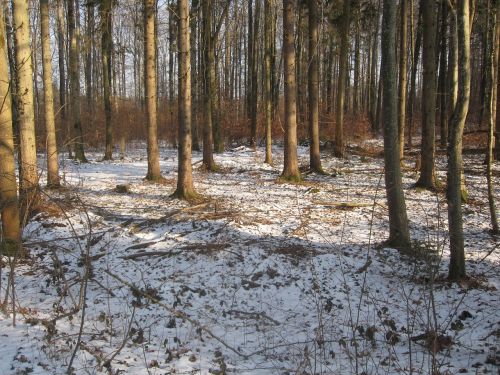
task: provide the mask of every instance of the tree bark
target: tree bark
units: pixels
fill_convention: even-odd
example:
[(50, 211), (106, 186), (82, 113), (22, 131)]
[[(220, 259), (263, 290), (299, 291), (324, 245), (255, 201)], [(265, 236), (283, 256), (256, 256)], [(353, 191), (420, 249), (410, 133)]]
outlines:
[(399, 142), (400, 160), (404, 158), (406, 111), (407, 74), (407, 36), (408, 22), (409, 0), (401, 0), (400, 35), (399, 64), (399, 89), (398, 112), (398, 138)]
[(321, 165), (319, 141), (319, 63), (318, 59), (319, 47), (318, 5), (317, 0), (308, 0), (309, 14), (309, 43), (308, 47), (309, 51), (308, 91), (309, 99), (309, 124), (310, 146), (310, 169), (317, 173), (324, 173)]
[[(88, 162), (85, 156), (84, 149), (83, 132), (81, 120), (80, 93), (80, 65), (79, 60), (80, 52), (79, 29), (76, 24), (75, 5), (73, 0), (69, 0), (67, 3), (68, 11), (68, 26), (70, 43), (69, 56), (70, 83), (71, 105), (71, 117), (74, 134), (74, 142), (75, 158), (82, 163)], [(76, 0), (79, 7), (79, 0)]]
[(347, 81), (348, 60), (349, 50), (349, 37), (350, 15), (350, 0), (344, 0), (343, 5), (342, 24), (340, 32), (340, 41), (339, 74), (338, 82), (337, 105), (337, 110), (335, 128), (335, 136), (334, 155), (337, 157), (344, 157), (345, 150), (344, 149), (344, 136), (343, 132), (344, 112), (344, 106)]
[(113, 150), (114, 146), (113, 141), (112, 115), (111, 96), (111, 68), (112, 48), (112, 0), (101, 0), (101, 43), (102, 71), (104, 94), (103, 98), (104, 102), (105, 122), (105, 152), (103, 160), (113, 160)]
[(283, 0), (283, 44), (284, 66), (284, 84), (285, 106), (285, 134), (284, 157), (284, 168), (281, 177), (286, 180), (293, 181), (299, 181), (301, 178), (298, 167), (297, 148), (297, 121), (296, 98), (297, 92), (296, 81), (294, 35), (294, 0)]
[(420, 56), (421, 43), (422, 35), (422, 6), (419, 6), (419, 10), (416, 30), (416, 34), (412, 42), (413, 46), (412, 51), (413, 55), (412, 58), (412, 62), (410, 84), (409, 100), (408, 109), (408, 147), (411, 149), (413, 146), (413, 132), (415, 119), (414, 118), (415, 103), (416, 93), (416, 81), (418, 69), (418, 65)]
[[(0, 244), (0, 255), (13, 256), (17, 256), (21, 238), (20, 219), (15, 168), (15, 156), (13, 136), (12, 108), (11, 103), (10, 82), (6, 79), (2, 78), (0, 81), (0, 97), (4, 99), (0, 108), (0, 209), (2, 228), (3, 240)], [(3, 10), (3, 4), (0, 8), (0, 77), (9, 77), (6, 38)]]
[(28, 0), (14, 0), (12, 4), (13, 6), (13, 23), (15, 32), (16, 44), (16, 67), (18, 108), (19, 130), (19, 148), (21, 157), (20, 162), (20, 194), (22, 213), (23, 218), (36, 204), (39, 198), (39, 187), (37, 161), (35, 129), (34, 104), (33, 78), (32, 59), (30, 44), (30, 35), (28, 5)]
[(272, 0), (264, 0), (264, 44), (265, 51), (264, 74), (264, 98), (265, 120), (266, 144), (265, 159), (265, 163), (272, 165), (272, 114), (273, 110), (272, 95), (272, 39)]
[(383, 14), (382, 41), (381, 77), (383, 88), (383, 110), (384, 146), (385, 180), (389, 214), (389, 227), (390, 231), (387, 245), (407, 252), (411, 249), (406, 207), (402, 183), (398, 134), (397, 93), (397, 85), (395, 73), (397, 68), (396, 47), (396, 25), (397, 3), (392, 0), (384, 0)]
[(373, 42), (371, 47), (372, 51), (371, 56), (370, 69), (369, 96), (369, 110), (369, 119), (371, 124), (371, 128), (373, 132), (377, 132), (376, 114), (377, 110), (377, 76), (378, 54), (378, 44), (379, 22), (380, 4), (380, 0), (379, 1), (376, 16), (374, 20), (374, 31)]
[(447, 11), (448, 7), (447, 0), (441, 0), (441, 7), (440, 46), (439, 81), (438, 88), (440, 112), (440, 144), (443, 148), (447, 146), (448, 132), (448, 121), (447, 102), (448, 98), (447, 85), (447, 28), (448, 13)]
[(67, 149), (69, 158), (73, 158), (72, 152), (71, 131), (69, 127), (69, 123), (67, 120), (66, 93), (67, 93), (66, 80), (65, 55), (66, 53), (65, 33), (66, 27), (65, 28), (64, 6), (61, 0), (57, 0), (56, 4), (57, 12), (57, 35), (58, 57), (59, 79), (59, 102), (60, 110), (59, 108), (61, 123), (66, 131), (66, 136), (64, 139), (65, 146)]
[(490, 18), (492, 18), (489, 33), (489, 39), (491, 44), (488, 49), (487, 78), (488, 103), (486, 105), (488, 120), (488, 140), (486, 160), (486, 170), (488, 197), (492, 231), (493, 234), (500, 234), (498, 222), (494, 193), (492, 170), (493, 166), (493, 151), (495, 135), (494, 132), (495, 120), (498, 114), (496, 109), (498, 98), (498, 92), (495, 92), (498, 78), (497, 72), (498, 68), (498, 55), (500, 40), (500, 1), (497, 1), (496, 14), (492, 13)]
[(146, 117), (148, 133), (148, 171), (145, 179), (154, 182), (159, 182), (163, 180), (161, 173), (159, 161), (159, 155), (157, 131), (157, 87), (156, 64), (156, 25), (155, 21), (156, 13), (156, 0), (144, 0), (144, 31), (145, 75), (144, 79), (145, 83)]
[(45, 114), (46, 136), (47, 172), (47, 186), (52, 187), (60, 187), (59, 169), (56, 135), (54, 109), (53, 80), (52, 82), (52, 53), (50, 43), (49, 16), (49, 5), (48, 0), (40, 0), (41, 37), (43, 61), (44, 102), (45, 106), (44, 110)]
[(260, 4), (262, 0), (255, 0), (256, 4), (254, 17), (253, 34), (252, 42), (254, 47), (252, 48), (253, 54), (251, 70), (251, 106), (250, 108), (251, 114), (250, 118), (251, 122), (251, 147), (255, 148), (257, 144), (257, 125), (258, 103), (258, 67), (257, 62), (259, 58), (259, 49), (257, 48), (258, 44), (257, 41), (259, 37)]
[(194, 53), (191, 53), (191, 61), (192, 103), (191, 109), (192, 109), (191, 121), (192, 133), (192, 148), (195, 152), (201, 150), (199, 142), (198, 129), (199, 86), (199, 72), (197, 62), (197, 44), (196, 44), (198, 32), (198, 28), (199, 2), (198, 0), (194, 0), (192, 3), (192, 12), (195, 16), (190, 17), (190, 24), (191, 28), (190, 33), (190, 44), (193, 49)]
[(435, 127), (436, 105), (436, 54), (437, 50), (436, 46), (437, 26), (437, 12), (435, 0), (422, 0), (421, 6), (423, 6), (423, 79), (422, 102), (422, 132), (421, 155), (421, 166), (419, 178), (417, 182), (417, 186), (431, 190), (436, 190), (435, 165)]
[(194, 188), (192, 175), (191, 154), (192, 141), (191, 136), (191, 79), (190, 64), (189, 11), (188, 0), (178, 0), (178, 15), (179, 19), (178, 30), (178, 50), (179, 56), (178, 60), (179, 64), (178, 80), (179, 84), (179, 126), (178, 171), (177, 188), (173, 195), (178, 198), (185, 199), (189, 199), (196, 196)]
[(212, 43), (212, 19), (211, 15), (212, 7), (212, 0), (202, 0), (203, 32), (203, 45), (204, 54), (203, 58), (204, 86), (204, 93), (203, 97), (204, 105), (204, 119), (205, 123), (203, 129), (203, 166), (208, 171), (214, 171), (217, 169), (213, 157), (213, 98), (214, 94), (212, 90), (213, 73), (214, 57)]
[(448, 205), (449, 235), (450, 239), (450, 260), (448, 277), (452, 280), (456, 280), (466, 276), (464, 246), (462, 210), (461, 175), (462, 167), (462, 143), (463, 131), (468, 111), (470, 98), (471, 77), (470, 68), (470, 21), (469, 0), (458, 0), (457, 5), (457, 15), (458, 67), (459, 71), (458, 86), (458, 98), (456, 106), (450, 122), (450, 132), (448, 149), (447, 188), (446, 192)]

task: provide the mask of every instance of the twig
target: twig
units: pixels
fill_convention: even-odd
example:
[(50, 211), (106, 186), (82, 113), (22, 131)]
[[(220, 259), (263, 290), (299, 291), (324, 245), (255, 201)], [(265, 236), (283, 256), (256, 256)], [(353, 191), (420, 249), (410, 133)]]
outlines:
[(151, 251), (149, 252), (144, 251), (133, 254), (119, 257), (121, 259), (128, 260), (132, 260), (144, 257), (163, 256), (175, 256), (181, 253), (181, 251), (176, 252), (170, 251)]
[(111, 368), (111, 363), (116, 356), (122, 351), (128, 340), (135, 315), (136, 307), (134, 306), (130, 320), (129, 325), (126, 331), (122, 342), (119, 348), (113, 353), (109, 359), (104, 362), (103, 367), (107, 369), (110, 373), (112, 373)]
[(152, 302), (162, 307), (168, 311), (173, 315), (178, 318), (183, 319), (189, 322), (201, 330), (207, 333), (211, 337), (217, 341), (225, 347), (241, 357), (247, 359), (249, 358), (249, 355), (243, 353), (237, 349), (227, 343), (215, 334), (208, 328), (186, 314), (184, 312), (174, 309), (163, 303), (155, 297), (146, 292), (140, 290), (135, 286), (108, 270), (105, 270), (106, 273), (124, 285), (128, 287), (135, 293), (139, 294), (144, 297), (148, 299)]

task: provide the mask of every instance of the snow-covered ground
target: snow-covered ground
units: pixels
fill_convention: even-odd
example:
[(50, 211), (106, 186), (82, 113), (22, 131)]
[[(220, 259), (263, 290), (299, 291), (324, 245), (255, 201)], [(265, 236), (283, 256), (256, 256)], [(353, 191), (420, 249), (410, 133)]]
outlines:
[[(32, 257), (15, 268), (16, 326), (11, 315), (0, 315), (0, 374), (65, 374), (74, 354), (72, 365), (74, 374), (415, 374), (498, 373), (500, 358), (500, 255), (498, 240), (489, 234), (489, 217), (482, 155), (465, 155), (465, 172), (471, 201), (463, 207), (469, 280), (455, 285), (445, 281), (448, 259), (446, 202), (443, 193), (431, 193), (412, 188), (418, 174), (410, 168), (405, 169), (404, 180), (412, 236), (420, 258), (411, 259), (381, 245), (388, 232), (382, 158), (352, 155), (343, 161), (323, 153), (323, 165), (329, 176), (307, 175), (303, 184), (290, 184), (279, 181), (282, 148), (274, 148), (275, 166), (263, 165), (263, 149), (253, 151), (241, 146), (215, 156), (221, 172), (209, 174), (199, 170), (201, 154), (193, 154), (195, 186), (205, 199), (190, 204), (169, 198), (175, 187), (177, 151), (162, 148), (161, 165), (166, 182), (160, 185), (143, 182), (147, 167), (145, 148), (137, 144), (129, 149), (127, 159), (100, 163), (101, 153), (89, 153), (90, 163), (82, 165), (67, 160), (62, 164), (66, 190), (46, 192), (46, 199), (62, 209), (59, 215), (40, 213), (25, 227), (24, 242)], [(1, 275), (0, 298), (4, 301), (9, 269), (4, 265)], [(302, 165), (307, 166), (308, 148), (298, 149)], [(117, 184), (128, 184), (131, 192), (124, 194), (114, 191)], [(498, 164), (495, 168), (496, 198), (500, 198)], [(445, 179), (444, 158), (438, 161), (440, 179)], [(87, 271), (88, 283), (82, 282)]]

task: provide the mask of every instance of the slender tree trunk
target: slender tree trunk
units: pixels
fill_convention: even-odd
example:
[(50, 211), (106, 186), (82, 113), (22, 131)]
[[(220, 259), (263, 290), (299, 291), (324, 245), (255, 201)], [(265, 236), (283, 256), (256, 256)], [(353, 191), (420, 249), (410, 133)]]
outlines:
[(448, 7), (447, 0), (442, 0), (441, 3), (440, 50), (439, 80), (438, 88), (440, 111), (440, 144), (443, 148), (447, 146), (448, 132), (448, 123), (447, 100), (448, 95), (447, 88), (447, 33)]
[(491, 15), (492, 21), (490, 26), (491, 30), (489, 30), (491, 45), (488, 51), (487, 78), (488, 104), (486, 102), (488, 121), (488, 140), (486, 160), (486, 171), (488, 195), (492, 232), (494, 234), (500, 233), (497, 217), (492, 173), (493, 161), (493, 149), (495, 136), (494, 132), (495, 120), (498, 115), (496, 109), (498, 98), (498, 92), (496, 92), (497, 82), (499, 78), (497, 74), (499, 61), (500, 27), (500, 1), (497, 1), (496, 14)]
[(52, 75), (52, 53), (50, 43), (49, 16), (49, 5), (48, 0), (40, 0), (41, 37), (42, 45), (44, 94), (46, 134), (47, 174), (47, 185), (50, 187), (56, 187), (60, 186), (59, 170), (55, 123), (53, 86)]
[(87, 20), (86, 25), (85, 48), (85, 75), (86, 97), (86, 105), (92, 121), (93, 121), (94, 110), (92, 90), (92, 82), (93, 52), (93, 36), (95, 29), (94, 3), (89, 1), (86, 5)]
[(420, 176), (417, 182), (417, 186), (431, 190), (436, 190), (435, 165), (435, 130), (436, 108), (436, 59), (437, 13), (436, 4), (435, 0), (422, 0), (423, 12), (423, 80), (422, 103), (422, 133), (421, 156), (421, 163)]
[(253, 108), (253, 100), (254, 102), (252, 85), (254, 84), (253, 76), (255, 56), (254, 49), (256, 45), (254, 39), (253, 5), (253, 0), (248, 0), (248, 33), (247, 48), (248, 52), (247, 63), (247, 74), (246, 81), (247, 79), (246, 96), (247, 94), (246, 102), (247, 112), (248, 118), (250, 122), (250, 147), (255, 148), (256, 146), (256, 123), (253, 122), (253, 116), (252, 112)]
[(399, 89), (398, 112), (398, 136), (399, 142), (400, 160), (404, 159), (405, 134), (406, 114), (406, 103), (407, 81), (407, 40), (409, 0), (401, 0), (400, 42), (399, 57)]
[[(500, 160), (500, 63), (499, 61), (497, 68), (497, 77), (496, 88), (497, 92), (496, 111), (497, 115), (496, 117), (494, 126), (495, 126), (493, 141), (494, 145), (494, 149), (493, 156), (495, 160)], [(498, 56), (496, 58), (500, 60), (500, 47), (497, 52)], [(497, 22), (500, 18), (500, 13), (497, 16)], [(497, 2), (498, 5), (500, 2)]]
[(371, 48), (372, 50), (370, 66), (371, 72), (370, 71), (369, 94), (369, 118), (371, 126), (373, 132), (377, 132), (376, 114), (377, 110), (377, 76), (378, 54), (378, 42), (379, 22), (380, 4), (380, 0), (379, 0), (374, 25), (374, 31), (373, 42)]
[(72, 146), (71, 135), (71, 131), (69, 127), (69, 123), (67, 120), (66, 94), (67, 90), (66, 83), (65, 54), (66, 54), (65, 35), (66, 26), (65, 25), (64, 6), (62, 0), (57, 0), (56, 6), (57, 8), (57, 35), (58, 57), (59, 79), (59, 100), (61, 124), (65, 128), (66, 136), (64, 140), (65, 146), (67, 149), (69, 158), (73, 158), (71, 144)]
[(258, 67), (257, 63), (258, 59), (258, 53), (257, 42), (259, 35), (260, 6), (261, 0), (256, 0), (255, 14), (254, 18), (253, 33), (252, 43), (253, 45), (252, 49), (253, 53), (251, 69), (251, 105), (250, 109), (251, 131), (251, 147), (255, 148), (257, 144), (257, 115), (258, 93)]
[(318, 5), (317, 0), (308, 0), (309, 14), (309, 60), (308, 83), (309, 107), (309, 124), (310, 146), (310, 169), (315, 172), (319, 173), (323, 173), (320, 156), (319, 137), (319, 63), (318, 59), (319, 47)]
[(285, 134), (284, 157), (284, 167), (281, 177), (287, 180), (294, 181), (299, 181), (301, 178), (298, 167), (297, 148), (297, 121), (296, 98), (297, 93), (296, 88), (296, 80), (294, 36), (294, 0), (283, 0), (283, 44), (284, 66), (284, 84), (285, 106)]
[[(80, 54), (79, 39), (79, 30), (76, 24), (75, 5), (73, 0), (67, 1), (68, 13), (68, 24), (70, 44), (69, 55), (70, 84), (71, 104), (71, 113), (74, 135), (74, 140), (75, 158), (79, 161), (83, 163), (87, 162), (84, 151), (83, 134), (81, 119), (80, 96), (80, 67), (79, 58)], [(79, 0), (76, 0), (78, 5)]]
[[(12, 120), (10, 84), (7, 79), (0, 79), (0, 97), (3, 98), (0, 108), (0, 207), (3, 240), (0, 244), (0, 255), (13, 256), (17, 255), (21, 239), (20, 216), (17, 192), (17, 187), (15, 169), (15, 156), (13, 136), (13, 125)], [(3, 3), (0, 7), (0, 77), (9, 77), (8, 66), (6, 36), (3, 11)]]
[(359, 110), (359, 102), (360, 94), (359, 96), (360, 77), (361, 55), (360, 57), (361, 49), (361, 37), (360, 16), (358, 11), (356, 15), (356, 33), (355, 37), (354, 58), (354, 62), (353, 97), (353, 114), (357, 117)]
[(387, 245), (408, 252), (410, 249), (410, 240), (406, 207), (402, 183), (398, 134), (397, 95), (397, 85), (395, 72), (397, 67), (396, 48), (396, 25), (397, 3), (392, 0), (384, 0), (383, 14), (382, 41), (381, 77), (383, 88), (383, 101), (384, 147), (385, 175), (386, 190), (389, 212), (389, 226), (390, 231)]
[(413, 132), (415, 120), (414, 116), (415, 104), (416, 93), (417, 87), (416, 88), (417, 83), (416, 79), (417, 75), (419, 62), (421, 45), (422, 33), (422, 11), (423, 7), (419, 5), (419, 10), (417, 22), (416, 33), (414, 40), (413, 39), (414, 48), (412, 48), (413, 55), (412, 58), (412, 65), (410, 83), (409, 101), (408, 108), (408, 147), (411, 149), (413, 146)]
[(178, 29), (179, 77), (178, 75), (179, 88), (179, 136), (178, 159), (178, 173), (177, 188), (173, 196), (183, 199), (188, 199), (196, 196), (194, 189), (192, 174), (191, 155), (191, 95), (190, 52), (189, 23), (189, 11), (188, 0), (178, 0), (178, 14), (179, 20)]
[[(493, 156), (494, 160), (500, 160), (500, 45), (497, 51), (496, 50), (497, 55), (496, 57), (498, 60), (496, 75), (497, 79), (496, 80), (496, 115), (494, 127), (494, 136), (492, 141), (494, 145)], [(500, 22), (500, 13), (497, 13), (497, 22)], [(499, 30), (498, 32), (500, 33), (500, 26), (498, 26)], [(500, 2), (497, 2), (498, 5)]]
[(157, 182), (163, 181), (160, 169), (157, 130), (157, 87), (156, 64), (156, 34), (155, 30), (156, 4), (156, 0), (144, 0), (144, 32), (145, 86), (146, 112), (148, 135), (148, 171), (146, 176), (146, 180)]
[(335, 138), (334, 155), (337, 157), (344, 157), (345, 150), (344, 149), (344, 136), (343, 132), (344, 112), (344, 106), (347, 81), (348, 60), (349, 50), (349, 37), (350, 15), (350, 0), (344, 0), (343, 5), (342, 24), (340, 32), (340, 52), (338, 88), (337, 99), (337, 111), (335, 127)]
[(111, 70), (112, 46), (112, 0), (101, 0), (101, 49), (103, 80), (104, 95), (105, 129), (105, 152), (103, 160), (112, 160), (113, 156), (113, 138), (112, 117), (111, 94)]
[(205, 123), (203, 129), (203, 166), (208, 171), (214, 171), (217, 169), (213, 157), (213, 125), (212, 121), (213, 107), (213, 98), (214, 94), (212, 90), (213, 72), (212, 66), (214, 65), (212, 49), (212, 19), (211, 15), (212, 7), (212, 0), (204, 0), (202, 3), (203, 29), (203, 38), (204, 52), (203, 61), (204, 83), (204, 119)]
[(20, 193), (22, 213), (23, 217), (30, 211), (30, 208), (36, 206), (39, 196), (39, 188), (36, 147), (34, 109), (33, 75), (30, 42), (30, 34), (28, 4), (28, 0), (13, 0), (13, 23), (15, 32), (16, 44), (16, 67), (18, 108), (19, 120), (19, 147), (21, 156), (20, 177)]
[(198, 26), (199, 4), (199, 0), (194, 0), (192, 3), (192, 13), (196, 12), (195, 16), (190, 18), (190, 24), (191, 28), (190, 35), (190, 44), (193, 49), (194, 53), (191, 53), (191, 66), (192, 98), (192, 113), (191, 117), (192, 125), (192, 150), (199, 151), (201, 150), (199, 142), (198, 129), (199, 85), (199, 72), (196, 58), (197, 54), (196, 52), (198, 47), (196, 43), (198, 31)]
[(462, 207), (461, 178), (462, 164), (462, 143), (463, 131), (468, 111), (470, 96), (471, 77), (470, 68), (470, 25), (469, 0), (458, 0), (457, 4), (458, 66), (459, 71), (458, 86), (458, 97), (457, 104), (450, 122), (450, 134), (448, 148), (447, 193), (450, 246), (450, 253), (449, 278), (453, 280), (459, 279), (465, 277), (466, 273), (465, 264)]
[(264, 73), (264, 97), (265, 119), (266, 144), (265, 159), (265, 163), (272, 165), (272, 115), (273, 111), (272, 100), (272, 25), (272, 0), (264, 0), (264, 18), (265, 16), (264, 25), (265, 60)]

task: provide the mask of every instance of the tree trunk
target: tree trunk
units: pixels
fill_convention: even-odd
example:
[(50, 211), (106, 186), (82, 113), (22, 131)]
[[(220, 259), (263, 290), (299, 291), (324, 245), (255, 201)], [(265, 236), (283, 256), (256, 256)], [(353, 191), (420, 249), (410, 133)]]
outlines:
[[(74, 142), (75, 158), (79, 161), (83, 163), (87, 162), (84, 151), (83, 134), (81, 119), (80, 96), (80, 67), (79, 58), (80, 54), (79, 39), (79, 30), (76, 24), (75, 5), (73, 0), (67, 1), (68, 13), (67, 17), (70, 43), (69, 56), (70, 83), (71, 105), (71, 113), (74, 135)], [(79, 5), (79, 0), (76, 0), (78, 7)]]
[(195, 15), (190, 17), (190, 24), (191, 28), (190, 33), (190, 44), (193, 49), (194, 53), (191, 53), (191, 61), (192, 103), (191, 111), (192, 110), (191, 120), (192, 122), (191, 126), (192, 128), (192, 148), (195, 152), (201, 150), (199, 142), (198, 129), (198, 118), (199, 96), (199, 72), (196, 58), (198, 47), (196, 41), (197, 41), (198, 29), (199, 2), (198, 0), (194, 0), (192, 3), (192, 13), (196, 12)]
[[(0, 255), (11, 256), (17, 256), (21, 239), (20, 216), (18, 201), (15, 168), (14, 144), (13, 137), (10, 84), (7, 79), (0, 79), (0, 96), (3, 100), (0, 110), (0, 207), (3, 240), (0, 244)], [(9, 77), (5, 28), (2, 4), (0, 7), (0, 77)]]
[(399, 89), (398, 112), (398, 136), (399, 142), (400, 160), (404, 159), (404, 154), (405, 138), (406, 108), (407, 77), (407, 38), (408, 20), (409, 0), (401, 0), (401, 10), (400, 33), (399, 67)]
[(376, 120), (377, 104), (378, 101), (377, 96), (377, 76), (378, 54), (378, 43), (379, 21), (380, 4), (380, 0), (379, 1), (377, 11), (374, 24), (374, 31), (373, 42), (371, 48), (372, 49), (370, 66), (371, 72), (370, 71), (369, 94), (369, 118), (371, 126), (373, 132), (378, 132)]
[(65, 33), (66, 28), (65, 25), (64, 6), (61, 0), (57, 0), (56, 6), (57, 8), (57, 35), (58, 57), (59, 79), (59, 108), (61, 124), (66, 130), (66, 136), (64, 139), (65, 146), (67, 149), (69, 158), (73, 158), (71, 144), (71, 133), (67, 119), (66, 96), (67, 91), (66, 82), (65, 55), (66, 54)]
[(284, 168), (281, 177), (290, 181), (299, 181), (301, 178), (298, 167), (297, 148), (297, 122), (296, 99), (297, 92), (296, 89), (296, 81), (294, 35), (294, 0), (283, 0), (283, 44), (284, 66), (284, 84), (285, 106), (285, 134), (284, 157)]
[(349, 52), (349, 37), (350, 15), (350, 0), (344, 0), (343, 5), (342, 24), (340, 32), (340, 52), (338, 88), (337, 99), (337, 111), (335, 127), (335, 136), (334, 155), (337, 157), (344, 157), (345, 150), (344, 149), (344, 136), (343, 131), (345, 95), (347, 83), (348, 58)]
[(203, 58), (204, 86), (204, 93), (203, 97), (204, 107), (204, 121), (205, 123), (203, 129), (203, 166), (208, 171), (214, 171), (217, 169), (213, 157), (213, 128), (212, 124), (213, 104), (213, 98), (214, 94), (212, 90), (213, 88), (211, 83), (214, 79), (212, 77), (213, 71), (212, 67), (214, 63), (214, 58), (212, 50), (212, 19), (211, 15), (212, 7), (212, 0), (202, 0), (203, 36), (204, 54)]
[(488, 195), (492, 232), (495, 235), (500, 233), (497, 217), (492, 173), (493, 161), (493, 149), (495, 136), (494, 131), (495, 121), (497, 114), (496, 109), (498, 98), (498, 92), (495, 92), (498, 78), (497, 72), (498, 66), (500, 35), (500, 1), (497, 1), (496, 14), (491, 14), (492, 21), (488, 33), (490, 34), (489, 39), (491, 44), (488, 51), (487, 78), (488, 103), (486, 103), (488, 120), (488, 140), (486, 160), (486, 171)]
[(321, 165), (319, 141), (319, 63), (318, 59), (319, 47), (318, 5), (317, 0), (308, 0), (309, 16), (309, 43), (308, 47), (309, 51), (308, 91), (309, 99), (309, 124), (310, 146), (310, 169), (315, 172), (320, 173), (324, 173)]
[(28, 6), (28, 0), (13, 0), (13, 22), (15, 33), (16, 42), (17, 90), (19, 122), (19, 146), (21, 158), (20, 163), (20, 194), (22, 213), (23, 218), (36, 204), (39, 198), (39, 188), (35, 131), (33, 77), (32, 62), (30, 44), (30, 34)]
[(264, 81), (264, 98), (265, 120), (266, 144), (265, 159), (265, 163), (272, 165), (272, 114), (273, 110), (272, 101), (272, 26), (272, 0), (264, 0), (264, 46), (265, 50)]
[(88, 2), (86, 5), (86, 15), (87, 15), (85, 43), (85, 75), (86, 97), (86, 105), (92, 121), (94, 120), (94, 103), (92, 89), (92, 78), (93, 56), (93, 37), (95, 25), (94, 6), (94, 2)]
[(435, 0), (422, 0), (421, 6), (423, 6), (423, 79), (422, 102), (422, 133), (421, 156), (421, 163), (420, 176), (417, 182), (417, 186), (431, 190), (436, 190), (435, 165), (435, 127), (436, 105), (436, 54), (437, 50), (436, 46), (437, 26), (437, 12)]
[(250, 109), (251, 131), (251, 141), (250, 143), (251, 147), (255, 148), (257, 144), (257, 115), (258, 93), (258, 67), (257, 63), (258, 59), (258, 53), (257, 42), (259, 35), (260, 4), (261, 0), (256, 0), (255, 14), (254, 16), (253, 35), (252, 42), (253, 46), (252, 49), (253, 53), (251, 69), (251, 104)]
[(450, 253), (449, 278), (453, 280), (464, 278), (466, 274), (465, 263), (462, 209), (461, 176), (462, 166), (462, 143), (463, 131), (468, 111), (470, 96), (471, 77), (470, 68), (470, 30), (469, 7), (469, 0), (458, 0), (457, 5), (457, 15), (458, 67), (459, 71), (458, 86), (458, 97), (457, 104), (450, 122), (450, 133), (448, 149), (447, 190), (448, 213), (450, 244)]
[(447, 9), (448, 7), (447, 0), (442, 0), (441, 5), (441, 11), (440, 50), (439, 80), (438, 88), (440, 111), (440, 144), (443, 148), (447, 146), (448, 132), (448, 123), (447, 100), (448, 95), (447, 88), (447, 62), (446, 58), (447, 54), (447, 24), (448, 14)]
[(148, 171), (145, 179), (154, 182), (159, 182), (163, 180), (161, 173), (159, 161), (159, 155), (157, 131), (157, 87), (156, 64), (156, 34), (155, 30), (156, 4), (156, 0), (144, 0), (144, 35), (145, 83), (146, 118), (148, 133)]
[(103, 160), (112, 160), (113, 156), (113, 138), (112, 117), (111, 94), (111, 83), (112, 45), (112, 0), (101, 0), (101, 34), (102, 32), (101, 47), (102, 63), (104, 96), (105, 128), (105, 152)]
[(411, 249), (405, 200), (402, 185), (398, 132), (397, 85), (395, 72), (397, 68), (396, 47), (396, 25), (397, 3), (392, 0), (384, 0), (383, 14), (382, 41), (381, 77), (383, 88), (383, 108), (384, 148), (385, 178), (386, 190), (389, 212), (389, 227), (390, 231), (387, 245), (407, 252)]
[(191, 95), (190, 52), (189, 23), (189, 11), (188, 0), (178, 0), (178, 16), (179, 18), (178, 31), (179, 74), (178, 78), (179, 86), (179, 136), (178, 159), (178, 173), (177, 188), (173, 196), (183, 199), (189, 199), (196, 196), (193, 184), (191, 159)]
[(417, 21), (416, 34), (412, 42), (413, 46), (412, 51), (412, 62), (410, 83), (410, 87), (408, 109), (408, 146), (410, 149), (413, 147), (413, 143), (414, 115), (416, 92), (416, 80), (418, 69), (421, 45), (422, 33), (422, 11), (423, 7), (419, 5), (419, 10), (418, 17)]
[(47, 169), (47, 186), (52, 187), (56, 187), (60, 186), (58, 155), (56, 139), (55, 119), (54, 112), (54, 101), (52, 75), (52, 53), (50, 43), (49, 16), (49, 5), (48, 0), (40, 0), (41, 37), (42, 46), (43, 64), (44, 97), (45, 111), (46, 139)]
[(356, 117), (358, 115), (360, 103), (359, 102), (360, 94), (359, 96), (360, 78), (361, 55), (360, 57), (361, 50), (361, 38), (360, 15), (358, 10), (356, 17), (356, 32), (355, 36), (354, 59), (354, 68), (353, 91), (353, 113)]

